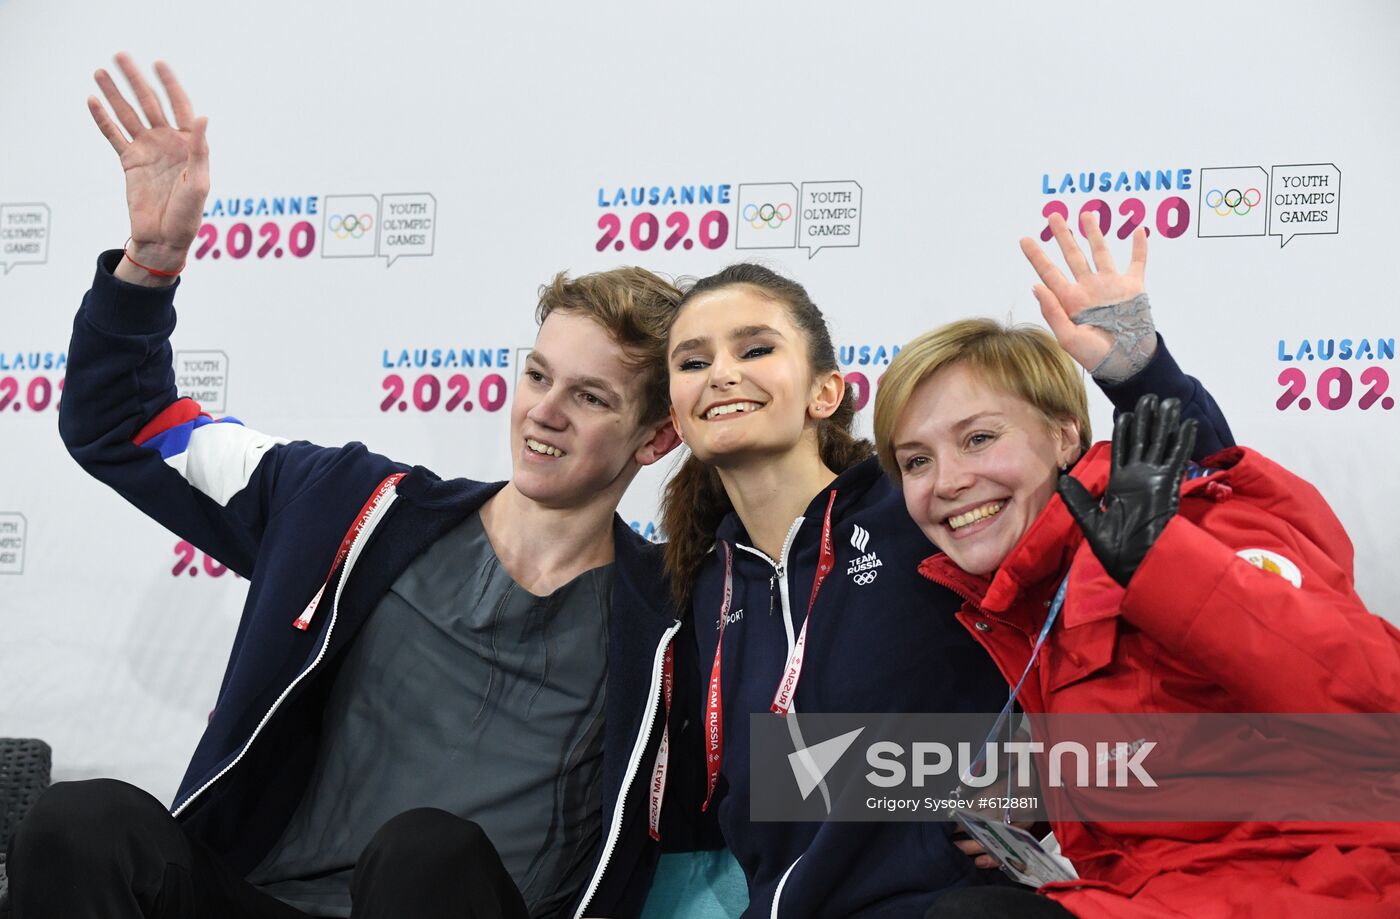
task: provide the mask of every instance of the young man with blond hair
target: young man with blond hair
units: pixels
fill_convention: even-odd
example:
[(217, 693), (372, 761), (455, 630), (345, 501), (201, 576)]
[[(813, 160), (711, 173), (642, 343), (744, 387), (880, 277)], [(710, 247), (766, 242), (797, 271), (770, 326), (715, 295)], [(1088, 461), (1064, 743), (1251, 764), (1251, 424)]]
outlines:
[[(209, 186), (206, 128), (168, 67), (156, 64), (174, 120), (128, 57), (118, 56), (140, 114), (102, 70), (96, 76), (112, 115), (94, 96), (88, 106), (125, 170), (132, 239), (124, 250), (104, 253), (75, 322), (60, 431), (77, 462), (150, 516), (252, 581), (218, 700), (170, 811), (145, 792), (114, 779), (58, 784), (40, 801), (17, 835), (9, 863), (16, 919), (105, 917), (510, 916), (636, 915), (645, 896), (663, 830), (690, 811), (674, 800), (691, 777), (667, 771), (668, 747), (689, 746), (691, 735), (667, 717), (672, 690), (698, 697), (691, 646), (669, 602), (658, 553), (615, 514), (618, 502), (639, 469), (663, 457), (678, 442), (667, 416), (664, 330), (679, 293), (656, 275), (633, 268), (555, 281), (540, 292), (538, 334), (510, 409), (511, 479), (503, 484), (441, 479), (352, 445), (330, 449), (258, 433), (177, 396), (170, 363), (176, 281), (197, 232)], [(676, 768), (700, 758), (694, 753), (668, 757)]]

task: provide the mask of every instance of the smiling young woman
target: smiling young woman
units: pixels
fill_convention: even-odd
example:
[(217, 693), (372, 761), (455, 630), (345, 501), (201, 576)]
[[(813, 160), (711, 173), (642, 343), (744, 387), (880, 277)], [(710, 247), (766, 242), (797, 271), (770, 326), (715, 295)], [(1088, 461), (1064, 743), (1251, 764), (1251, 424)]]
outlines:
[[(918, 567), (922, 575), (963, 595), (957, 619), (1007, 674), (1026, 673), (1016, 701), (1027, 714), (1393, 713), (1400, 698), (1400, 632), (1368, 611), (1354, 590), (1348, 537), (1317, 490), (1255, 452), (1237, 446), (1208, 458), (1186, 477), (1197, 422), (1182, 419), (1179, 402), (1147, 395), (1117, 421), (1112, 442), (1089, 446), (1080, 372), (1043, 330), (968, 319), (916, 338), (891, 364), (876, 402), (876, 439), (888, 470), (901, 481), (909, 514), (937, 549)], [(1372, 822), (1363, 808), (1318, 808), (1316, 820), (1148, 821), (1126, 815), (1090, 821), (1081, 807), (1071, 819), (1052, 819), (1055, 836), (1082, 881), (1043, 888), (1058, 905), (1027, 891), (957, 890), (931, 907), (926, 919), (1038, 917), (1101, 919), (1166, 915), (1297, 916), (1392, 916), (1400, 909), (1400, 834), (1395, 825)], [(1296, 763), (1256, 758), (1247, 777), (1229, 762), (1230, 728), (1203, 742), (1188, 769), (1166, 781), (1175, 788), (1232, 775), (1239, 796), (1297, 770)], [(1170, 815), (1196, 812), (1178, 794)], [(1047, 731), (1036, 735), (1049, 748), (1058, 738)], [(1066, 681), (1066, 661), (1080, 668)]]
[[(876, 408), (876, 430), (890, 432), (880, 456), (888, 474), (902, 484), (907, 506), (931, 540), (965, 571), (983, 576), (993, 571), (1054, 492), (1054, 472), (1067, 466), (1092, 444), (1086, 394), (1073, 361), (1044, 330), (1026, 326), (1006, 329), (990, 319), (973, 319), (953, 323), (918, 338), (904, 349), (911, 355), (895, 369), (917, 365), (927, 371), (922, 377), (887, 372)], [(1045, 395), (1033, 403), (1028, 397), (1032, 392)], [(1021, 398), (1006, 400), (1003, 393), (1017, 393)]]
[[(700, 281), (688, 290), (674, 316), (667, 345), (673, 422), (692, 452), (664, 493), (663, 518), (673, 589), (693, 613), (699, 660), (710, 676), (698, 714), (705, 729), (707, 801), (746, 876), (751, 900), (745, 916), (920, 915), (942, 891), (978, 881), (977, 866), (942, 823), (751, 823), (750, 714), (775, 712), (782, 717), (797, 749), (805, 747), (797, 712), (996, 712), (1006, 700), (1005, 680), (954, 617), (961, 598), (916, 573), (932, 547), (908, 514), (899, 490), (882, 471), (870, 443), (853, 435), (854, 406), (842, 380), (827, 323), (802, 286), (761, 266), (741, 263)], [(1143, 386), (1200, 392), (1192, 409), (1229, 437), (1215, 404), (1158, 348), (1111, 397), (1129, 409)], [(1061, 330), (1090, 368), (1102, 361), (1120, 336), (1070, 323), (1081, 301), (1070, 301)], [(1117, 289), (1081, 294), (1084, 308), (1112, 303)]]
[(666, 487), (662, 511), (668, 565), (677, 599), (684, 602), (701, 564), (714, 545), (716, 530), (726, 515), (747, 499), (753, 520), (776, 501), (795, 506), (788, 515), (763, 518), (779, 527), (775, 541), (761, 525), (754, 537), (772, 557), (780, 554), (783, 536), (796, 513), (837, 474), (874, 455), (870, 442), (854, 436), (855, 406), (838, 370), (834, 346), (824, 318), (801, 285), (757, 264), (740, 263), (695, 283), (684, 295), (670, 331), (668, 348), (673, 422), (692, 453)]

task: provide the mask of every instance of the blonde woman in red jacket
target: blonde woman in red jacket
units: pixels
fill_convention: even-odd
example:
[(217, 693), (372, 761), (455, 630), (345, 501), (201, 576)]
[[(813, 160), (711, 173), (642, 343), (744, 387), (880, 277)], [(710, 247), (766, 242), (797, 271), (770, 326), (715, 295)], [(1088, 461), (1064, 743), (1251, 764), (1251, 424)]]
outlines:
[[(1018, 700), (1027, 713), (1386, 713), (1400, 706), (1400, 632), (1367, 610), (1353, 588), (1351, 541), (1316, 488), (1251, 450), (1233, 447), (1209, 459), (1186, 480), (1195, 425), (1180, 420), (1179, 405), (1147, 396), (1116, 424), (1113, 442), (1091, 445), (1085, 392), (1077, 365), (1041, 330), (970, 319), (938, 328), (904, 347), (885, 374), (876, 403), (875, 434), (880, 460), (903, 489), (909, 513), (940, 551), (921, 565), (922, 574), (968, 598), (958, 616), (1012, 683), (1028, 672)], [(951, 892), (934, 906), (929, 917), (1230, 917), (1379, 919), (1400, 916), (1400, 824), (1374, 822), (1054, 822), (1052, 828), (1081, 880), (1042, 888), (980, 888)], [(1059, 613), (1038, 656), (1031, 652), (1053, 606)], [(1101, 237), (1091, 241), (1096, 265), (1111, 266)], [(1055, 292), (1039, 288), (1043, 307)]]

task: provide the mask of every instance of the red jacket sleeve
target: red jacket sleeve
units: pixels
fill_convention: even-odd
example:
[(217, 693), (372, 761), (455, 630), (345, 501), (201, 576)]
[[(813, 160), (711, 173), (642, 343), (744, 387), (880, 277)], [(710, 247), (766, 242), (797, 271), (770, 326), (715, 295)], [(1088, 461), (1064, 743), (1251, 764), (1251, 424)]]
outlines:
[[(1247, 476), (1242, 487), (1202, 487), (1183, 495), (1181, 511), (1154, 545), (1129, 584), (1121, 609), (1126, 620), (1215, 680), (1239, 700), (1241, 711), (1312, 713), (1342, 712), (1375, 713), (1400, 711), (1400, 631), (1367, 609), (1354, 590), (1351, 545), (1328, 505), (1313, 488), (1300, 480), (1277, 482), (1269, 494), (1251, 493)], [(1236, 553), (1254, 549), (1282, 574), (1260, 568)], [(1279, 469), (1264, 460), (1266, 472)]]

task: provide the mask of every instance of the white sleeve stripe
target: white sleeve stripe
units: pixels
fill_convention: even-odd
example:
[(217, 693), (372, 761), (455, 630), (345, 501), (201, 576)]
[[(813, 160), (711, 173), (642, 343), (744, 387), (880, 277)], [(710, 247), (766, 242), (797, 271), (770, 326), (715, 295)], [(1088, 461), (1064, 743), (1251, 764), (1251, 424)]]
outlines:
[(207, 424), (198, 427), (191, 433), (188, 446), (184, 451), (166, 459), (166, 463), (177, 471), (196, 489), (222, 506), (226, 506), (231, 499), (246, 487), (259, 463), (269, 450), (277, 445), (288, 443), (286, 439), (264, 434), (237, 424)]

